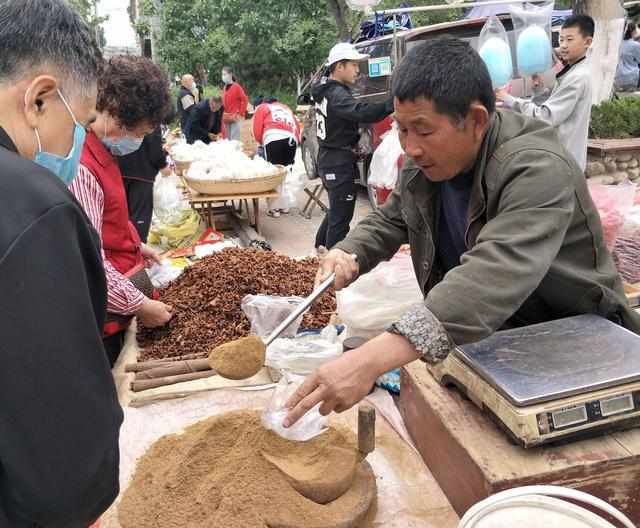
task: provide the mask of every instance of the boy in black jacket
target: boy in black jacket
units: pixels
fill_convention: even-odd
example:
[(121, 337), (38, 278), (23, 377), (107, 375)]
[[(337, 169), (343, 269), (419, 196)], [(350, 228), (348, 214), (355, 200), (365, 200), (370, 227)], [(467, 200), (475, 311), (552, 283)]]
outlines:
[(319, 146), (318, 169), (329, 198), (329, 209), (316, 235), (315, 248), (324, 247), (329, 249), (346, 237), (355, 208), (358, 176), (357, 160), (355, 151), (360, 137), (359, 123), (377, 123), (393, 112), (393, 103), (392, 98), (383, 103), (375, 104), (360, 102), (353, 97), (349, 86), (355, 84), (359, 74), (359, 62), (368, 57), (357, 52), (353, 45), (346, 43), (340, 43), (332, 48), (327, 64), (329, 68), (329, 78), (313, 88), (312, 93), (315, 102), (317, 134)]

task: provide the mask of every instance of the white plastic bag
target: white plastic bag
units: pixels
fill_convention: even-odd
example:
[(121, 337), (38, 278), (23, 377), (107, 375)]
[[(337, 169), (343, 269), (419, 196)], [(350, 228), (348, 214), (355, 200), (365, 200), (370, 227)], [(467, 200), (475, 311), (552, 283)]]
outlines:
[(479, 36), (478, 49), (479, 54), (487, 66), (492, 82), (493, 88), (496, 89), (506, 86), (513, 77), (513, 64), (510, 45), (507, 33), (501, 21), (495, 16), (491, 16), (484, 25)]
[(293, 165), (285, 168), (287, 172), (284, 182), (276, 189), (279, 194), (278, 198), (273, 199), (269, 199), (269, 209), (276, 210), (289, 209), (297, 206), (298, 197), (304, 188), (307, 182), (306, 173), (296, 172)]
[(310, 374), (323, 364), (339, 357), (342, 353), (342, 345), (339, 341), (336, 326), (330, 325), (319, 334), (304, 335), (293, 338), (278, 338), (267, 347), (265, 365), (281, 372), (286, 371), (301, 375), (306, 375)]
[[(300, 297), (284, 297), (265, 295), (246, 295), (241, 302), (241, 308), (251, 323), (251, 333), (260, 337), (267, 337), (281, 323), (291, 314), (304, 299)], [(301, 323), (304, 313), (286, 328), (280, 337), (294, 337), (296, 334)]]
[(337, 312), (342, 322), (346, 325), (348, 335), (372, 338), (385, 331), (388, 326), (404, 314), (413, 306), (423, 301), (423, 295), (417, 282), (410, 255), (406, 252), (400, 252), (388, 262), (383, 262), (371, 271), (356, 280), (353, 284), (337, 293)]
[(189, 203), (184, 197), (182, 191), (177, 187), (180, 180), (177, 176), (173, 175), (166, 177), (159, 176), (155, 181), (153, 194), (154, 206), (154, 213), (157, 219), (161, 224), (168, 225), (172, 225), (177, 223), (182, 219), (183, 211), (190, 209)]
[(319, 414), (320, 403), (304, 415), (298, 422), (288, 429), (283, 427), (283, 422), (289, 410), (285, 406), (286, 402), (305, 379), (286, 372), (278, 383), (271, 400), (261, 417), (261, 422), (266, 429), (271, 430), (283, 438), (293, 441), (307, 441), (323, 433), (326, 429), (327, 418)]
[(147, 273), (154, 287), (154, 288), (161, 289), (167, 286), (181, 275), (185, 268), (174, 267), (169, 259), (164, 259), (161, 264), (155, 263), (151, 268), (147, 270)]
[(509, 4), (510, 11), (517, 40), (516, 49), (518, 72), (523, 77), (545, 72), (553, 67), (553, 62), (551, 38), (551, 23), (554, 1), (542, 5), (526, 4), (522, 6), (515, 4)]
[(395, 188), (399, 174), (398, 159), (403, 153), (396, 124), (394, 123), (391, 130), (385, 134), (380, 144), (373, 154), (369, 172), (368, 185), (378, 188), (391, 189)]

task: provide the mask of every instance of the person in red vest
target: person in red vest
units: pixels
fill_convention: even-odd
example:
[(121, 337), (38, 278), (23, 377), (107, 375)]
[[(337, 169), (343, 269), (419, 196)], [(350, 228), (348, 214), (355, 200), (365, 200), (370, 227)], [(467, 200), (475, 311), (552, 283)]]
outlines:
[(247, 111), (248, 98), (242, 86), (236, 82), (231, 67), (225, 66), (222, 71), (222, 80), (224, 84), (223, 97), (223, 104), (224, 110), (223, 121), (225, 125), (225, 137), (230, 140), (236, 140), (240, 141), (241, 133), (241, 122), (245, 119)]
[(105, 349), (112, 365), (117, 359), (124, 341), (124, 334), (134, 315), (146, 327), (162, 326), (170, 320), (172, 307), (153, 299), (154, 290), (145, 270), (147, 262), (159, 260), (158, 255), (141, 241), (137, 231), (129, 219), (126, 194), (122, 175), (116, 158), (130, 154), (139, 149), (145, 136), (161, 124), (169, 113), (171, 104), (167, 78), (160, 68), (146, 58), (122, 55), (111, 58), (105, 66), (98, 83), (97, 116), (89, 128), (81, 157), (79, 171), (69, 188), (79, 202), (102, 239), (102, 253), (108, 288), (107, 317), (103, 334)]
[[(254, 138), (263, 151), (265, 159), (275, 165), (281, 165), (287, 167), (294, 164), (297, 147), (300, 143), (301, 129), (300, 123), (290, 108), (273, 98), (269, 98), (268, 102), (260, 104), (256, 109), (253, 117), (252, 130)], [(268, 199), (268, 215), (276, 218), (289, 212), (288, 204), (284, 198)]]

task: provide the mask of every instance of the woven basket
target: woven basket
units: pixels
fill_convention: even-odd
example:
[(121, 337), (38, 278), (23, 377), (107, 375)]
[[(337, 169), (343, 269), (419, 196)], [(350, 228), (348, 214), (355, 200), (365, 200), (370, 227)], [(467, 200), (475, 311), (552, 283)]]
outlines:
[(189, 177), (185, 175), (184, 178), (189, 187), (201, 194), (208, 195), (235, 195), (265, 193), (276, 189), (284, 180), (286, 175), (286, 171), (284, 167), (279, 167), (279, 172), (272, 176), (249, 179), (219, 181), (195, 179)]

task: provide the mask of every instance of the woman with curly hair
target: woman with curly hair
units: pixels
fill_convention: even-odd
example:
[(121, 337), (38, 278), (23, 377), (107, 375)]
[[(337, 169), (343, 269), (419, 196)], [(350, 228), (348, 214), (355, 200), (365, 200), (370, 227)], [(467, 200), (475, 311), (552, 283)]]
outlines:
[(125, 332), (134, 315), (148, 328), (165, 325), (171, 318), (171, 307), (153, 299), (153, 288), (145, 270), (146, 262), (159, 260), (157, 254), (142, 242), (135, 228), (129, 220), (125, 189), (117, 158), (134, 152), (141, 147), (143, 139), (165, 120), (171, 109), (171, 103), (167, 78), (160, 68), (147, 59), (135, 56), (116, 56), (106, 63), (98, 82), (97, 117), (89, 127), (81, 158), (80, 169), (70, 189), (82, 206), (102, 240), (102, 253), (108, 288), (107, 318), (103, 334), (104, 343), (111, 365), (115, 363), (123, 345)]

